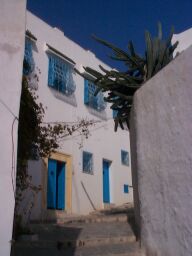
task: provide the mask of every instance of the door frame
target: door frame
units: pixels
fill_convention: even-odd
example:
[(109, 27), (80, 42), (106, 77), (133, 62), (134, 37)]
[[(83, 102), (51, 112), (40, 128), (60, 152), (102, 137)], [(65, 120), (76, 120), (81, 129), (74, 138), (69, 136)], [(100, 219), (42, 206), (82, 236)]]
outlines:
[(55, 153), (51, 153), (49, 157), (45, 158), (44, 157), (45, 170), (41, 173), (43, 173), (42, 178), (42, 182), (43, 186), (42, 191), (42, 208), (45, 210), (47, 210), (47, 188), (48, 168), (48, 161), (49, 159), (53, 159), (57, 161), (64, 162), (65, 162), (65, 207), (64, 211), (71, 213), (72, 207), (72, 156), (64, 153), (58, 152), (53, 152)]

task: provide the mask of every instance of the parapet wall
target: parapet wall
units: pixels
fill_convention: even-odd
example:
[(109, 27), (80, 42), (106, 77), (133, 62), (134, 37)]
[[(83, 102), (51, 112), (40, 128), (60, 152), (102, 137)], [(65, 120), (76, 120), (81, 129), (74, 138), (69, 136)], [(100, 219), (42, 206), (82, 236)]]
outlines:
[(134, 106), (132, 110), (131, 130), (132, 164), (136, 220), (140, 228), (141, 244), (146, 250), (146, 255), (155, 256), (192, 256), (192, 147), (192, 46), (180, 55), (148, 82), (135, 94), (134, 101)]

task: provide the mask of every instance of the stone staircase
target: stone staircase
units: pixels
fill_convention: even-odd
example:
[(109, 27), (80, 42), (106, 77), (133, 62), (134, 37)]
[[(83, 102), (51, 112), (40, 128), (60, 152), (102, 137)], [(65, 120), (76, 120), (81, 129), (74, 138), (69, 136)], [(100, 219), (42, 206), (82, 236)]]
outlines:
[(38, 234), (29, 240), (18, 239), (12, 247), (12, 256), (37, 256), (41, 255), (52, 256), (62, 255), (69, 256), (121, 256), (139, 256), (143, 255), (139, 247), (139, 243), (136, 241), (136, 237), (133, 231), (134, 229), (134, 222), (133, 209), (125, 205), (122, 207), (109, 209), (101, 211), (97, 211), (87, 216), (72, 217), (62, 218), (58, 219), (57, 223), (31, 224), (30, 227), (33, 233)]

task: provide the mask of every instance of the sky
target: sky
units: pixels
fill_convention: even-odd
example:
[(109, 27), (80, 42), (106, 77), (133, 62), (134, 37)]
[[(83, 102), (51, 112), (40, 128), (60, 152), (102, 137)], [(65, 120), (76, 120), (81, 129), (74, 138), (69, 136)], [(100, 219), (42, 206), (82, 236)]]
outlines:
[(65, 35), (83, 47), (83, 48), (91, 50), (100, 59), (109, 65), (116, 68), (122, 68), (122, 66), (109, 58), (110, 51), (104, 46), (95, 41), (91, 35), (93, 34), (125, 50), (127, 49), (128, 41), (132, 40), (137, 52), (142, 55), (144, 54), (145, 45), (144, 32), (147, 28), (154, 37), (157, 33), (157, 24), (159, 20), (162, 23), (163, 33), (166, 39), (170, 31), (172, 24), (175, 29), (175, 33), (179, 33), (192, 27), (192, 0), (136, 0), (132, 1), (128, 0), (48, 0), (28, 0), (27, 6), (28, 10), (39, 17), (53, 27), (57, 27), (63, 31)]

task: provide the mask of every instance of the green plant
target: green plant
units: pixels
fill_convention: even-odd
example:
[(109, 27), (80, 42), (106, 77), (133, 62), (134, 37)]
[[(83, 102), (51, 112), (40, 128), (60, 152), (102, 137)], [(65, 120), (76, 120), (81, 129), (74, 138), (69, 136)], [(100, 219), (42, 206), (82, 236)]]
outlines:
[(83, 74), (76, 70), (76, 72), (95, 83), (98, 87), (98, 90), (94, 93), (96, 94), (100, 91), (104, 92), (108, 92), (108, 94), (105, 98), (105, 101), (111, 103), (111, 108), (117, 111), (117, 115), (115, 119), (115, 130), (117, 130), (119, 124), (122, 129), (124, 129), (124, 124), (126, 123), (129, 129), (129, 123), (130, 111), (132, 106), (133, 98), (134, 93), (148, 80), (152, 77), (170, 62), (173, 58), (173, 53), (178, 44), (178, 41), (173, 45), (170, 43), (172, 38), (174, 29), (172, 27), (170, 35), (167, 40), (162, 40), (162, 28), (160, 22), (158, 25), (158, 36), (153, 39), (148, 31), (145, 32), (145, 38), (146, 46), (145, 55), (143, 57), (136, 53), (132, 41), (128, 42), (128, 51), (124, 51), (112, 44), (105, 41), (94, 36), (94, 39), (100, 43), (106, 46), (112, 50), (112, 54), (110, 57), (114, 60), (123, 62), (126, 66), (127, 71), (123, 72), (117, 71), (113, 69), (111, 70), (107, 70), (100, 65), (99, 67), (101, 71), (101, 73), (89, 67), (84, 67), (85, 71), (89, 76)]

